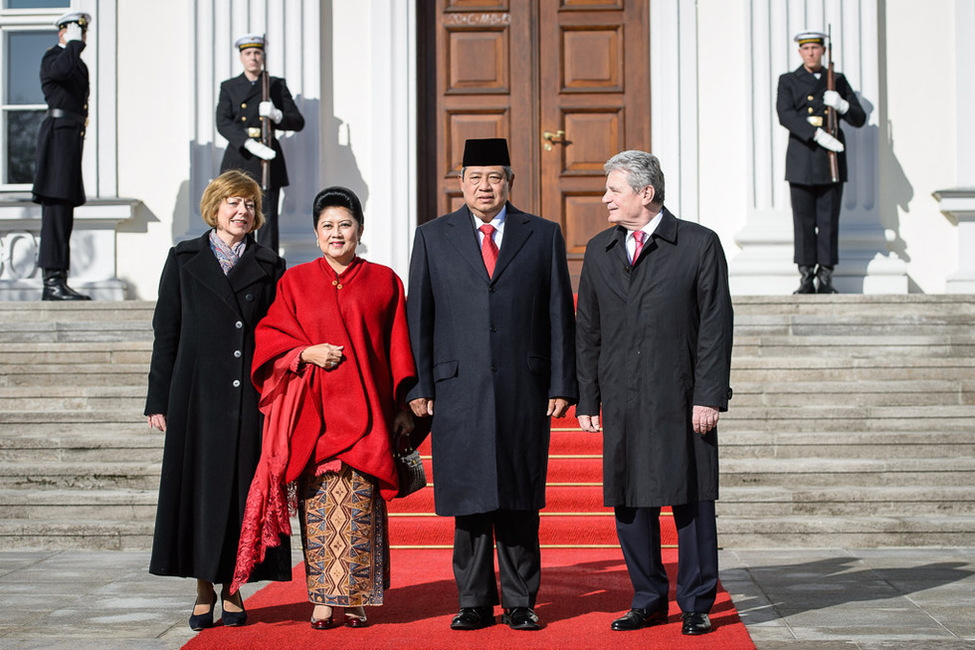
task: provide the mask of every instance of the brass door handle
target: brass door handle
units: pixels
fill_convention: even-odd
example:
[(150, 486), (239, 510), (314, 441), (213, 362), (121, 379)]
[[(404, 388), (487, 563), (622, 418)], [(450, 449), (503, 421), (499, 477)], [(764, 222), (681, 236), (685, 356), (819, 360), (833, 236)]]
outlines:
[(550, 131), (543, 131), (542, 138), (544, 142), (544, 149), (550, 152), (553, 148), (553, 144), (565, 144), (565, 130), (559, 130), (554, 133)]

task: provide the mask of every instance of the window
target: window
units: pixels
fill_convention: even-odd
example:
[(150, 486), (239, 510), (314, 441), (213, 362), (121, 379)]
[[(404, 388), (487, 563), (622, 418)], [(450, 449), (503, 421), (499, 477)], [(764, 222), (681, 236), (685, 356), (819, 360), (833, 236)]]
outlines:
[(40, 62), (44, 52), (56, 42), (56, 35), (52, 22), (59, 15), (70, 8), (70, 0), (2, 0), (0, 11), (0, 113), (0, 188), (8, 190), (27, 190), (33, 180), (37, 134), (46, 109), (39, 78)]

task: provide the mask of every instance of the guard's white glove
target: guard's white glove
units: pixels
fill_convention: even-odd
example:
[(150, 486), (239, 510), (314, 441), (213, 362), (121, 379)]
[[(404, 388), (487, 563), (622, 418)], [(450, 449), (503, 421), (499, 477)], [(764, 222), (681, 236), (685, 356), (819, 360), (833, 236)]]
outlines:
[(843, 99), (837, 91), (833, 90), (828, 90), (824, 92), (823, 101), (825, 105), (835, 109), (840, 114), (846, 114), (850, 107), (850, 104), (847, 100)]
[(283, 118), (283, 112), (279, 109), (271, 102), (267, 101), (268, 102), (260, 102), (259, 107), (259, 115), (263, 117), (270, 117), (271, 120), (276, 123), (280, 123)]
[(65, 26), (66, 31), (64, 36), (65, 42), (78, 41), (82, 41), (82, 27), (77, 23), (70, 23)]
[(837, 152), (843, 152), (845, 148), (842, 142), (829, 134), (821, 128), (817, 128), (813, 139), (822, 147), (830, 151)]
[(270, 161), (276, 157), (276, 151), (269, 147), (253, 139), (250, 139), (245, 142), (244, 147), (252, 154), (264, 160)]

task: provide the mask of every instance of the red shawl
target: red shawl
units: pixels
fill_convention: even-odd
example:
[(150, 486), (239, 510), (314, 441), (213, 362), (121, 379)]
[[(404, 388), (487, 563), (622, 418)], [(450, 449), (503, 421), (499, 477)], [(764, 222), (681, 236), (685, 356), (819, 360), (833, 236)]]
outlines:
[[(377, 479), (381, 495), (388, 501), (397, 494), (398, 482), (390, 439), (393, 419), (416, 375), (406, 323), (403, 283), (391, 269), (356, 258), (340, 276), (322, 258), (290, 269), (279, 282), (276, 299), (257, 328), (252, 380), (261, 394), (260, 409), (265, 414), (262, 453), (247, 499), (232, 593), (247, 580), (253, 567), (264, 559), (266, 548), (281, 545), (281, 536), (291, 535), (285, 485), (297, 479), (309, 464), (335, 459)], [(308, 363), (295, 372), (290, 369), (296, 356), (306, 347), (321, 343), (344, 346), (342, 362), (330, 372)]]

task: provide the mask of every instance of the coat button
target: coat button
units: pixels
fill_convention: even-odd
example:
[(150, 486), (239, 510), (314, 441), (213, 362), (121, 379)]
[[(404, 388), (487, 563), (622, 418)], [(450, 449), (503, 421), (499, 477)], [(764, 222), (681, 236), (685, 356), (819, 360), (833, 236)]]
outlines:
[(812, 95), (808, 95), (807, 97), (807, 101), (812, 101), (814, 100), (814, 96)]
[(498, 368), (496, 365), (491, 365), (491, 371), (493, 372), (497, 372)]
[(490, 326), (490, 330), (492, 333), (496, 333), (498, 330), (496, 326), (492, 325)]
[(239, 380), (234, 380), (233, 383), (233, 387), (237, 388), (240, 387), (241, 383)]
[(494, 286), (490, 286), (492, 287), (489, 287), (489, 293), (495, 293), (496, 290)]
[(242, 321), (238, 321), (234, 324), (237, 329), (241, 329), (243, 328), (243, 324)]
[(247, 108), (247, 104), (245, 102), (240, 104), (242, 109), (246, 109)]
[(245, 300), (252, 302), (255, 299), (253, 295), (249, 293), (245, 295)]
[(234, 353), (233, 352), (235, 358), (239, 358), (242, 356), (242, 352), (239, 350), (235, 350)]
[(247, 121), (247, 117), (246, 116), (242, 116), (241, 119), (242, 122), (246, 122)]
[(814, 112), (814, 108), (812, 107), (808, 107), (808, 113), (811, 114)]

